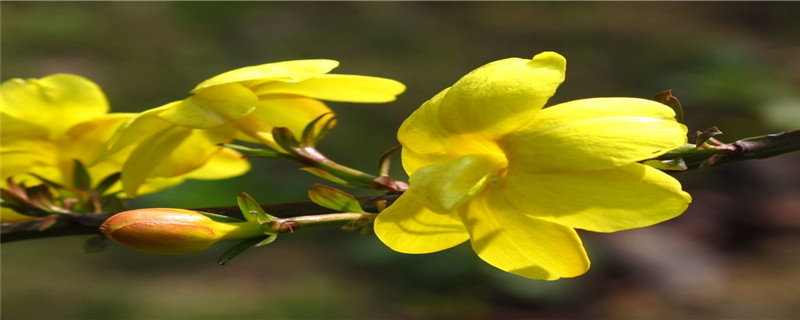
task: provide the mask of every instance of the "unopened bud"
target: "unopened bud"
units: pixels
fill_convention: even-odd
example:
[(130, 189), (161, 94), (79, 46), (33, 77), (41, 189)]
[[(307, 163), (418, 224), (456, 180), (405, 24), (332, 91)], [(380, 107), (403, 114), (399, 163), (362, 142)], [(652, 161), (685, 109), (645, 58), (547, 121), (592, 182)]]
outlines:
[(162, 208), (150, 208), (133, 210), (122, 212), (107, 219), (100, 227), (101, 232), (113, 241), (133, 249), (151, 253), (166, 254), (182, 254), (202, 251), (210, 247), (220, 240), (227, 240), (244, 239), (263, 235), (257, 222), (218, 222), (198, 212), (180, 209)]

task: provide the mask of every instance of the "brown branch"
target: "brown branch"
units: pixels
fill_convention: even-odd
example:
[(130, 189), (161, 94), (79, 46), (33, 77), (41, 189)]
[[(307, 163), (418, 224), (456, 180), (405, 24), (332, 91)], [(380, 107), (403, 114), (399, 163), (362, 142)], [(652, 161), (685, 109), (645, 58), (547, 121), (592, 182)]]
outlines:
[[(24, 240), (54, 237), (79, 235), (100, 234), (98, 227), (109, 217), (117, 213), (101, 213), (97, 214), (88, 214), (77, 216), (60, 216), (56, 225), (45, 230), (39, 231), (38, 227), (42, 218), (17, 223), (5, 222), (1, 224), (2, 232), (0, 239), (2, 243)], [(289, 217), (311, 215), (317, 215), (335, 213), (335, 211), (318, 205), (312, 202), (294, 202), (290, 203), (262, 204), (262, 208), (271, 215), (282, 217)], [(383, 196), (360, 198), (360, 202), (365, 211), (372, 212), (377, 212), (377, 202), (384, 199), (391, 204), (400, 194), (392, 194)], [(238, 218), (243, 218), (239, 206), (227, 206), (225, 207), (197, 208), (192, 210), (207, 212)]]

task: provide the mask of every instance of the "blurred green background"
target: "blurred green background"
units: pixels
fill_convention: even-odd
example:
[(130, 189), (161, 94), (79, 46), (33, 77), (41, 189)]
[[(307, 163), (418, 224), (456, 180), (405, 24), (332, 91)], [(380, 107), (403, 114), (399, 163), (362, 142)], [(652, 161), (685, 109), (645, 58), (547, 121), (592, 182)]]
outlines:
[[(105, 90), (114, 111), (140, 111), (182, 98), (201, 80), (237, 67), (294, 59), (327, 58), (342, 61), (334, 72), (388, 77), (404, 82), (409, 88), (395, 103), (377, 105), (329, 104), (340, 116), (339, 124), (320, 148), (341, 163), (372, 171), (380, 153), (396, 144), (395, 131), (404, 118), (424, 101), (483, 63), (509, 57), (531, 57), (540, 51), (555, 50), (568, 58), (567, 79), (550, 104), (586, 97), (607, 96), (647, 97), (668, 88), (684, 103), (691, 131), (718, 125), (724, 141), (800, 127), (800, 3), (517, 2), (2, 2), (2, 79), (38, 77), (60, 72), (79, 73), (97, 82)], [(481, 262), (466, 245), (431, 255), (404, 255), (392, 252), (373, 237), (337, 236), (333, 227), (282, 236), (275, 244), (248, 252), (224, 267), (214, 263), (227, 244), (199, 254), (178, 257), (146, 255), (116, 245), (99, 254), (83, 254), (83, 236), (2, 244), (2, 319), (250, 319), (361, 318), (398, 319), (651, 318), (796, 318), (800, 313), (800, 156), (796, 153), (768, 160), (733, 164), (677, 175), (695, 201), (683, 216), (654, 227), (611, 234), (582, 233), (594, 266), (584, 277), (548, 282), (529, 280), (504, 273)], [(250, 175), (224, 181), (192, 182), (129, 202), (132, 207), (195, 207), (235, 205), (235, 194), (246, 191), (262, 202), (304, 201), (307, 187), (316, 180), (292, 163), (255, 159)]]

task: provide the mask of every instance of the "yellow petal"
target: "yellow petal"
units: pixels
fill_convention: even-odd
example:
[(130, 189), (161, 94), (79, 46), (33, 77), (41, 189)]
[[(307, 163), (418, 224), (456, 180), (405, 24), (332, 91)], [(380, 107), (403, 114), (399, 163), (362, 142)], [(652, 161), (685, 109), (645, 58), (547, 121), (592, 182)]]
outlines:
[(374, 223), (374, 230), (379, 239), (390, 248), (398, 252), (415, 254), (428, 253), (444, 250), (455, 246), (467, 240), (469, 236), (459, 218), (454, 214), (438, 214), (424, 208), (407, 190), (406, 193), (400, 196), (396, 201), (377, 216)]
[(241, 68), (223, 73), (205, 81), (199, 84), (192, 92), (202, 89), (229, 83), (240, 82), (249, 87), (254, 87), (260, 84), (275, 81), (297, 82), (327, 73), (338, 65), (337, 61), (331, 60), (320, 59), (316, 60), (297, 60), (266, 64)]
[(9, 208), (4, 207), (0, 207), (0, 221), (5, 222), (20, 222), (34, 219), (35, 217), (20, 214)]
[(244, 117), (255, 109), (258, 98), (252, 91), (236, 83), (210, 87), (200, 90), (196, 90), (194, 95), (170, 107), (159, 114), (160, 118), (174, 124), (186, 127), (204, 129), (219, 127), (229, 121)]
[(128, 159), (123, 166), (121, 179), (124, 192), (130, 197), (136, 197), (138, 189), (162, 161), (187, 138), (191, 135), (192, 129), (184, 128), (177, 126), (173, 126), (155, 134), (146, 139), (133, 150)]
[(470, 154), (477, 153), (492, 152), (497, 153), (502, 152), (491, 138), (478, 134), (454, 134), (445, 129), (439, 121), (439, 109), (441, 101), (449, 89), (446, 89), (427, 101), (418, 109), (411, 114), (401, 125), (398, 132), (398, 139), (403, 146), (402, 155), (403, 166), (409, 175), (413, 174), (417, 169)]
[(181, 101), (174, 101), (163, 106), (145, 111), (123, 123), (109, 139), (104, 147), (106, 151), (96, 162), (105, 160), (104, 158), (112, 155), (129, 146), (140, 142), (148, 138), (173, 126), (174, 125), (160, 118), (158, 115), (165, 110), (177, 104), (181, 103)]
[(323, 75), (298, 82), (272, 82), (259, 87), (255, 92), (259, 96), (274, 94), (291, 94), (331, 101), (356, 102), (387, 102), (394, 101), (397, 95), (404, 91), (405, 87), (402, 83), (389, 79), (364, 76), (331, 74), (333, 75)]
[(323, 114), (332, 112), (325, 104), (317, 100), (299, 96), (283, 95), (272, 95), (261, 99), (252, 114), (253, 117), (257, 118), (263, 127), (259, 129), (269, 134), (274, 127), (287, 127), (299, 138), (302, 134), (304, 128), (313, 120)]
[(507, 152), (510, 162), (520, 170), (535, 171), (570, 171), (607, 169), (658, 156), (685, 143), (687, 128), (674, 120), (674, 112), (667, 106), (650, 100), (631, 98), (595, 98), (568, 102), (544, 109), (525, 129), (508, 136), (500, 143)]
[(652, 225), (675, 217), (685, 211), (691, 201), (690, 195), (682, 191), (679, 182), (667, 174), (651, 167), (635, 163), (622, 167), (599, 171), (528, 174), (530, 173), (509, 171), (507, 178), (502, 188), (504, 199), (516, 208), (530, 216), (576, 228), (599, 232), (611, 232)]
[(80, 160), (83, 164), (87, 165), (95, 160), (104, 150), (104, 145), (109, 138), (113, 135), (121, 124), (136, 116), (131, 113), (113, 113), (91, 119), (77, 124), (69, 129), (66, 134), (64, 139), (57, 141), (61, 146), (61, 151), (67, 158)]
[[(190, 134), (183, 139), (178, 145), (172, 147), (169, 151), (168, 156), (163, 159), (151, 173), (149, 177), (173, 177), (187, 174), (201, 167), (223, 148), (219, 145), (223, 143), (228, 143), (232, 141), (234, 134), (233, 128), (229, 126), (225, 126), (217, 129), (194, 129), (190, 130)], [(234, 172), (238, 172), (239, 168), (231, 168)], [(221, 171), (219, 174), (224, 175)]]
[(455, 208), (466, 202), (485, 187), (499, 170), (506, 166), (505, 159), (493, 155), (475, 154), (454, 159), (437, 164), (421, 168), (410, 176), (409, 185), (417, 191), (416, 197), (425, 207), (435, 212), (442, 214), (450, 213)]
[[(484, 261), (502, 270), (525, 277), (534, 279), (553, 280), (581, 275), (589, 269), (589, 261), (580, 239), (575, 231), (571, 228), (530, 217), (510, 207), (500, 207), (487, 204), (487, 194), (483, 194), (457, 210), (470, 234), (471, 243), (474, 250)], [(493, 189), (486, 192), (491, 193)]]
[[(3, 181), (7, 178), (11, 176), (23, 175), (27, 173), (41, 173), (41, 168), (56, 167), (58, 163), (59, 156), (57, 147), (51, 142), (43, 140), (21, 140), (11, 141), (3, 140), (3, 145), (0, 149), (0, 155), (3, 159), (0, 162), (0, 175)], [(47, 177), (52, 177), (52, 173), (48, 172), (51, 175)]]
[(481, 131), (488, 134), (499, 135), (514, 131), (533, 119), (535, 115), (555, 92), (565, 76), (566, 60), (555, 52), (545, 52), (534, 56), (532, 60), (513, 58), (496, 61), (483, 66), (471, 72), (455, 83), (442, 99), (439, 119), (445, 128), (455, 133), (460, 133)]
[(55, 74), (39, 79), (12, 79), (2, 83), (0, 87), (0, 103), (3, 107), (1, 111), (13, 117), (50, 129), (51, 137), (55, 137), (61, 134), (74, 124), (105, 114), (108, 110), (108, 103), (102, 91), (96, 84), (85, 78), (76, 75), (66, 74)]
[(15, 118), (3, 112), (0, 115), (0, 144), (5, 144), (10, 141), (14, 141), (38, 139), (44, 140), (49, 139), (50, 132), (48, 128), (43, 126), (20, 119)]
[(249, 171), (250, 165), (246, 158), (245, 158), (239, 153), (233, 150), (226, 148), (224, 148), (215, 154), (201, 167), (189, 173), (185, 177), (185, 178), (210, 180), (223, 179), (241, 175)]

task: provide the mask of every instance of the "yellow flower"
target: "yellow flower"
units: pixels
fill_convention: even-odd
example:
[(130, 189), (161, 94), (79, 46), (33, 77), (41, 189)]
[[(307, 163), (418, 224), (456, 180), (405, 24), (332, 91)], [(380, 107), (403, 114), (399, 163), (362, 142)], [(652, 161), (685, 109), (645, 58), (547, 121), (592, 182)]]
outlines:
[[(13, 79), (3, 82), (0, 88), (1, 118), (0, 134), (1, 176), (4, 188), (6, 178), (14, 176), (17, 181), (28, 181), (35, 182), (35, 178), (25, 174), (32, 173), (67, 186), (72, 186), (74, 158), (88, 166), (102, 151), (105, 143), (113, 134), (118, 126), (132, 118), (135, 114), (107, 114), (109, 107), (105, 95), (96, 84), (80, 76), (68, 74), (57, 74), (38, 79)], [(107, 176), (120, 171), (127, 152), (122, 152), (97, 163), (87, 169), (94, 185)], [(143, 188), (143, 192), (152, 192), (181, 182), (187, 176), (168, 179), (151, 179)], [(208, 167), (193, 173), (199, 177), (208, 176), (222, 171), (232, 175), (241, 171), (242, 164), (234, 167), (216, 168)], [(2, 220), (7, 221), (23, 218), (3, 207)], [(227, 155), (214, 162), (224, 162), (228, 157), (247, 166), (245, 161)], [(121, 189), (116, 186), (111, 192)]]
[(197, 212), (188, 210), (165, 208), (135, 209), (113, 215), (100, 226), (100, 231), (110, 239), (127, 247), (144, 252), (163, 254), (182, 254), (203, 251), (219, 241), (243, 239), (259, 236), (263, 236), (258, 222), (219, 222)]
[(499, 269), (529, 278), (550, 280), (581, 275), (589, 268), (589, 260), (575, 229), (609, 232), (647, 226), (673, 218), (685, 211), (691, 199), (676, 180), (663, 172), (636, 162), (660, 155), (686, 142), (686, 127), (676, 122), (671, 108), (649, 100), (630, 98), (595, 98), (572, 101), (541, 109), (564, 79), (566, 60), (555, 52), (543, 52), (531, 60), (514, 58), (492, 62), (473, 71), (425, 103), (402, 124), (397, 136), (403, 145), (402, 158), (404, 167), (410, 176), (410, 187), (397, 201), (377, 216), (375, 230), (380, 240), (396, 251), (407, 253), (428, 253), (447, 249), (469, 240), (475, 252), (485, 261)]
[(121, 175), (125, 192), (134, 195), (145, 176), (165, 176), (193, 169), (204, 164), (209, 156), (220, 150), (218, 144), (229, 142), (236, 139), (264, 144), (276, 150), (282, 150), (273, 139), (271, 132), (273, 127), (288, 127), (297, 137), (312, 120), (331, 111), (327, 106), (318, 100), (358, 102), (390, 102), (406, 88), (400, 83), (393, 80), (365, 76), (326, 74), (339, 64), (336, 60), (296, 60), (241, 68), (218, 75), (201, 83), (191, 91), (192, 96), (145, 112), (123, 125), (111, 141), (108, 154), (112, 154), (135, 143), (140, 144), (125, 164)]

